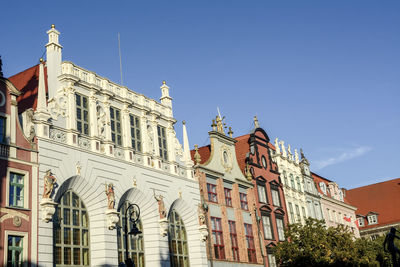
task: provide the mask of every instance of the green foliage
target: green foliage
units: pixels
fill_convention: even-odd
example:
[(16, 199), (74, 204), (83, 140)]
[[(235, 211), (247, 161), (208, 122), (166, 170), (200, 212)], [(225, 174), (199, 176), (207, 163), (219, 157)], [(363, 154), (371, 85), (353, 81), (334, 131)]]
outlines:
[(346, 226), (342, 226), (326, 228), (324, 221), (308, 218), (305, 225), (297, 224), (291, 224), (285, 231), (286, 237), (286, 241), (279, 243), (275, 249), (275, 256), (281, 266), (361, 266), (391, 266), (390, 255), (384, 252), (382, 244), (384, 239), (381, 237), (373, 241), (365, 239), (355, 239)]

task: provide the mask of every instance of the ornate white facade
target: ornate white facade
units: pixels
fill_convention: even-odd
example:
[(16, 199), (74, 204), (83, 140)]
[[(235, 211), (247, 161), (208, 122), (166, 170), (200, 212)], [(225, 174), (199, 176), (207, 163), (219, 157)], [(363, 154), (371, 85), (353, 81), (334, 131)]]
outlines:
[[(39, 193), (43, 190), (45, 173), (49, 169), (57, 180), (52, 200), (60, 205), (60, 201), (65, 192), (73, 191), (87, 209), (89, 230), (90, 266), (117, 266), (119, 262), (118, 257), (117, 235), (118, 209), (127, 201), (139, 205), (141, 212), (140, 218), (142, 224), (145, 266), (170, 266), (168, 220), (162, 216), (164, 210), (168, 219), (173, 209), (181, 218), (186, 231), (187, 255), (190, 266), (207, 266), (205, 242), (201, 240), (199, 228), (197, 209), (200, 199), (198, 182), (194, 180), (186, 129), (184, 125), (184, 146), (178, 141), (174, 128), (176, 121), (173, 117), (172, 99), (169, 95), (169, 88), (164, 81), (161, 87), (161, 97), (159, 102), (132, 91), (127, 88), (67, 61), (62, 61), (62, 47), (59, 42), (59, 33), (54, 26), (48, 31), (47, 58), (46, 65), (40, 64), (38, 103), (35, 115), (35, 123), (38, 140), (39, 160)], [(55, 252), (54, 220), (38, 220), (38, 266), (54, 266)], [(39, 218), (49, 218), (51, 209), (42, 208)], [(112, 183), (114, 189), (112, 197), (105, 193), (105, 185)], [(68, 248), (63, 249), (61, 256), (69, 255)], [(46, 102), (45, 81), (48, 87), (48, 98)], [(161, 202), (156, 200), (155, 195), (163, 197)], [(43, 75), (47, 66), (47, 80)], [(41, 194), (37, 199), (39, 204), (42, 200)], [(61, 214), (65, 224), (66, 214)]]
[(273, 154), (273, 158), (277, 163), (279, 172), (281, 173), (281, 181), (284, 185), (283, 189), (285, 198), (287, 214), (289, 219), (289, 223), (294, 223), (298, 222), (304, 224), (305, 220), (308, 216), (306, 205), (306, 196), (304, 188), (304, 179), (302, 175), (299, 158), (296, 148), (293, 155), (290, 145), (286, 148), (283, 140), (278, 142), (278, 137), (275, 140), (275, 153)]

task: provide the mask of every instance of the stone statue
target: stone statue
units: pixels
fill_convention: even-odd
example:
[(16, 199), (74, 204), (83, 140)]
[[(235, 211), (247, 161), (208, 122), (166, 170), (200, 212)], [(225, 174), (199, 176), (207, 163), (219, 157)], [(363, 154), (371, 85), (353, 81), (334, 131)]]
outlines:
[(51, 170), (47, 170), (44, 179), (44, 185), (43, 198), (47, 198), (47, 199), (51, 198), (51, 196), (53, 192), (54, 188), (54, 184), (56, 183), (57, 179), (52, 175)]
[(249, 163), (249, 161), (246, 162), (245, 174), (248, 181), (252, 181), (252, 176), (251, 169)]
[(148, 151), (150, 154), (154, 154), (154, 144), (153, 139), (154, 137), (152, 127), (149, 125), (147, 125), (147, 139)]
[(111, 182), (110, 184), (106, 184), (105, 191), (106, 194), (108, 199), (108, 203), (107, 205), (109, 210), (114, 209), (115, 199), (113, 184)]
[(397, 253), (400, 257), (400, 250), (395, 246), (394, 241), (395, 238), (400, 239), (400, 237), (396, 236), (396, 228), (392, 227), (390, 230), (390, 231), (386, 236), (383, 245), (385, 252), (389, 252), (391, 254), (393, 265), (395, 267), (395, 266), (399, 266), (399, 263), (397, 259)]
[(98, 135), (100, 138), (104, 139), (106, 136), (105, 125), (106, 127), (107, 121), (106, 114), (104, 110), (100, 105), (101, 104), (97, 103), (96, 110), (97, 121)]
[(161, 195), (156, 196), (153, 190), (154, 197), (157, 201), (158, 202), (159, 210), (160, 219), (163, 219), (167, 217), (166, 215), (167, 215), (163, 199), (164, 197)]
[(201, 156), (198, 151), (198, 146), (196, 143), (195, 148), (194, 160), (196, 165), (200, 164), (201, 160)]
[(259, 122), (257, 116), (254, 116), (254, 124), (255, 128), (259, 128), (260, 127)]
[(200, 204), (202, 203), (198, 204), (198, 213), (199, 221), (200, 225), (205, 225), (206, 223), (206, 212), (202, 204)]
[(221, 118), (220, 116), (217, 116), (216, 119), (216, 123), (217, 131), (223, 134), (225, 134), (224, 129), (223, 130), (225, 123), (224, 125), (223, 120), (226, 118), (224, 117)]

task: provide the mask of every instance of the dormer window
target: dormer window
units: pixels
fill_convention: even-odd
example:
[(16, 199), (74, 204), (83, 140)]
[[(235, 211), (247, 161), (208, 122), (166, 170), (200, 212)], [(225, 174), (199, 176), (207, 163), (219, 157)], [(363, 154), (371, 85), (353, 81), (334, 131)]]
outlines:
[(369, 225), (376, 224), (378, 223), (377, 216), (376, 214), (372, 214), (367, 216), (368, 223)]
[(361, 227), (365, 226), (364, 221), (364, 217), (359, 217), (358, 219), (357, 217), (359, 227)]

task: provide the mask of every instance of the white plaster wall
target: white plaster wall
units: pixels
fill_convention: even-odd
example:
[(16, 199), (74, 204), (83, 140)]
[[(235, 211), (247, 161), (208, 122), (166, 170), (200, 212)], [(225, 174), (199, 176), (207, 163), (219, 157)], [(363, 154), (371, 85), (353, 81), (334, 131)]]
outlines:
[[(207, 266), (207, 261), (205, 245), (200, 239), (200, 234), (198, 228), (197, 205), (200, 200), (199, 190), (197, 181), (176, 176), (136, 164), (90, 152), (74, 147), (44, 139), (39, 139), (40, 152), (39, 159), (39, 192), (43, 191), (43, 179), (46, 170), (51, 169), (57, 179), (58, 186), (55, 190), (55, 199), (58, 200), (66, 190), (71, 189), (80, 197), (87, 209), (89, 217), (90, 233), (90, 244), (91, 266), (107, 265), (112, 266), (118, 266), (116, 230), (109, 230), (107, 226), (105, 212), (107, 208), (107, 197), (105, 193), (105, 183), (113, 183), (115, 188), (116, 210), (120, 201), (128, 200), (139, 205), (141, 209), (141, 216), (143, 227), (146, 266), (169, 266), (168, 237), (161, 237), (158, 222), (159, 216), (157, 203), (153, 196), (153, 191), (164, 196), (165, 205), (168, 211), (172, 208), (176, 209), (182, 218), (186, 228), (188, 239), (190, 266)], [(39, 254), (38, 259), (39, 266), (53, 266), (53, 237), (52, 222), (46, 223), (40, 220), (42, 214), (39, 214), (38, 247)], [(77, 175), (76, 165), (78, 161), (82, 167), (81, 174)], [(133, 187), (133, 179), (137, 180), (137, 188)], [(38, 199), (39, 203), (42, 195), (38, 194)], [(181, 191), (182, 198), (178, 197)]]

